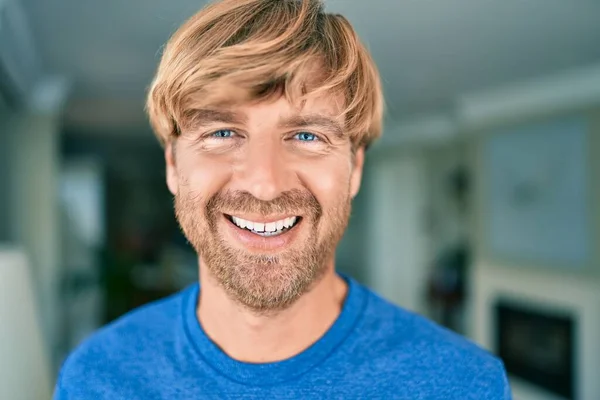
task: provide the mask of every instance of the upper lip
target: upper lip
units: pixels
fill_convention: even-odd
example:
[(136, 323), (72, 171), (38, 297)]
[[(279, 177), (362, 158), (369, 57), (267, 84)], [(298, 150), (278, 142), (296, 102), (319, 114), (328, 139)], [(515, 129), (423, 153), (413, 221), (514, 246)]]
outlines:
[(284, 214), (276, 216), (268, 216), (268, 217), (250, 214), (246, 214), (226, 213), (225, 215), (229, 217), (236, 217), (248, 221), (267, 224), (268, 223), (275, 222), (286, 219), (286, 218), (290, 218), (294, 217), (298, 218), (302, 217), (300, 215), (292, 214)]

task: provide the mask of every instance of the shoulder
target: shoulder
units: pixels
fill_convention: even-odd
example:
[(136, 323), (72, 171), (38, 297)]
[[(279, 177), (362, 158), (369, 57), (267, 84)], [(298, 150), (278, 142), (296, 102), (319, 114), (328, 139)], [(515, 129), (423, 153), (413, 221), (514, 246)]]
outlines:
[(73, 395), (82, 388), (89, 391), (95, 385), (103, 388), (110, 387), (114, 374), (125, 370), (129, 373), (133, 373), (137, 370), (142, 371), (161, 357), (165, 349), (172, 348), (171, 343), (176, 339), (177, 331), (182, 325), (178, 323), (182, 318), (182, 303), (185, 297), (190, 295), (196, 290), (196, 286), (191, 286), (185, 290), (161, 300), (147, 304), (130, 312), (102, 328), (81, 343), (65, 360), (60, 371), (56, 389), (56, 397), (61, 398), (61, 393), (69, 392)]
[(391, 374), (410, 374), (413, 384), (417, 385), (421, 382), (426, 382), (430, 389), (440, 394), (446, 390), (465, 394), (462, 398), (499, 399), (509, 399), (510, 395), (504, 365), (499, 359), (470, 340), (439, 325), (422, 316), (392, 304), (369, 290), (364, 317), (358, 327), (362, 342), (369, 345), (368, 357), (387, 367)]

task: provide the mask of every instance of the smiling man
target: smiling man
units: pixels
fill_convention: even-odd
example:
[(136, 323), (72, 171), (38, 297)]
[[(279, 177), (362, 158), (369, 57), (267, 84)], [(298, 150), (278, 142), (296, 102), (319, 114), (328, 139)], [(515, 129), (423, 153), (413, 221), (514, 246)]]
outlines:
[(199, 256), (200, 282), (171, 297), (129, 313), (89, 338), (67, 359), (61, 371), (55, 393), (56, 399), (236, 399), (240, 398), (317, 399), (510, 399), (510, 395), (502, 363), (475, 345), (414, 314), (390, 304), (350, 278), (335, 273), (334, 251), (348, 224), (352, 199), (359, 190), (366, 148), (380, 135), (383, 103), (378, 70), (348, 22), (342, 16), (326, 14), (318, 0), (225, 0), (209, 5), (181, 27), (168, 42), (148, 97), (148, 111), (152, 125), (165, 150), (167, 185), (174, 196), (177, 221)]

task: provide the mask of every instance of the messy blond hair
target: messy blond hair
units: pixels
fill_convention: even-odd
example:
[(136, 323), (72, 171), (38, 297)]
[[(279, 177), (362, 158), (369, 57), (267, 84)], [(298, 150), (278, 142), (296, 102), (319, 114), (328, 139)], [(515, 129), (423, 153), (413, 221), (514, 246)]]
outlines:
[(199, 109), (264, 100), (270, 97), (284, 95), (291, 104), (301, 104), (308, 97), (326, 94), (341, 95), (344, 100), (343, 113), (346, 131), (354, 145), (367, 146), (380, 136), (382, 128), (383, 100), (379, 74), (373, 61), (350, 24), (343, 16), (325, 13), (320, 0), (221, 0), (208, 6), (189, 19), (172, 37), (167, 44), (147, 98), (147, 110), (151, 124), (158, 139), (163, 144), (187, 129), (193, 129)]

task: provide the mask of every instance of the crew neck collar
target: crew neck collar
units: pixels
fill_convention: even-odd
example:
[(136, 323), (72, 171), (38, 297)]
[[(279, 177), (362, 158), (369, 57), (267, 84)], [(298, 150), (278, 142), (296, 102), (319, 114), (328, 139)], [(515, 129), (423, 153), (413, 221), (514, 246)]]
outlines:
[(195, 284), (190, 290), (186, 291), (183, 303), (183, 319), (187, 336), (192, 345), (205, 361), (221, 374), (236, 382), (254, 386), (265, 386), (280, 383), (294, 378), (305, 373), (320, 363), (332, 353), (350, 334), (363, 311), (366, 297), (365, 289), (351, 278), (341, 275), (348, 285), (348, 292), (340, 313), (334, 323), (319, 340), (300, 353), (290, 358), (281, 361), (259, 364), (243, 362), (233, 359), (221, 350), (206, 334), (198, 320), (196, 310), (200, 288), (199, 284)]

